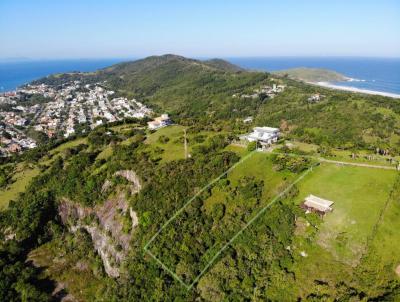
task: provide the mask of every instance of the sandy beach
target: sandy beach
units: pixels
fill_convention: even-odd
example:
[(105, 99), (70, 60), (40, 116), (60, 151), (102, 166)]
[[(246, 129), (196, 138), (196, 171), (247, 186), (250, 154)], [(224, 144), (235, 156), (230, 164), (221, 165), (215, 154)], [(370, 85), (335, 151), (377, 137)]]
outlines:
[(384, 96), (394, 98), (400, 98), (400, 94), (390, 93), (386, 92), (374, 91), (375, 90), (362, 89), (354, 87), (343, 86), (329, 83), (330, 82), (307, 82), (310, 84), (316, 85), (328, 88), (346, 91), (354, 92), (359, 93), (363, 93), (367, 94)]

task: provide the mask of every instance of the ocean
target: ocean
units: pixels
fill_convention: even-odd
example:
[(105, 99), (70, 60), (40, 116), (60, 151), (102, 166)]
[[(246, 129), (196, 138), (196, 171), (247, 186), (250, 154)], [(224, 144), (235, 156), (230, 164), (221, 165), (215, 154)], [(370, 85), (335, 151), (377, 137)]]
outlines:
[(15, 90), (17, 87), (30, 82), (33, 80), (41, 78), (51, 74), (57, 73), (77, 71), (86, 72), (93, 71), (127, 60), (117, 59), (80, 59), (74, 60), (37, 60), (11, 61), (0, 61), (0, 92)]
[(226, 58), (232, 63), (238, 65), (244, 68), (267, 71), (274, 71), (298, 67), (323, 68), (336, 71), (354, 80), (347, 82), (331, 82), (337, 85), (390, 93), (400, 94), (400, 58), (363, 58), (341, 57), (320, 57), (316, 58), (306, 57), (266, 57), (264, 58)]
[[(400, 58), (345, 58), (323, 57), (316, 58), (306, 57), (261, 57), (259, 58), (225, 58), (229, 61), (244, 68), (268, 71), (273, 71), (298, 67), (324, 68), (336, 71), (355, 80), (349, 82), (331, 83), (344, 86), (390, 93), (400, 94)], [(36, 61), (0, 62), (0, 92), (13, 90), (19, 86), (39, 78), (55, 73), (77, 71), (92, 71), (112, 65), (119, 62), (126, 61), (121, 59), (83, 59), (81, 60), (56, 60)]]

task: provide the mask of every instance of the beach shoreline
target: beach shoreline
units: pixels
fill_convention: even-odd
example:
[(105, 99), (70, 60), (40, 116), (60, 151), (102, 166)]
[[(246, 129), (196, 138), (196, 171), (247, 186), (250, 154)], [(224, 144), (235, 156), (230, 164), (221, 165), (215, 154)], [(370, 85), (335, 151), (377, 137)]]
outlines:
[(357, 93), (361, 93), (373, 95), (378, 95), (387, 97), (396, 98), (396, 99), (400, 98), (400, 94), (386, 92), (364, 89), (348, 86), (343, 86), (334, 84), (327, 82), (308, 82), (306, 83), (310, 84), (323, 87), (332, 89), (345, 91)]

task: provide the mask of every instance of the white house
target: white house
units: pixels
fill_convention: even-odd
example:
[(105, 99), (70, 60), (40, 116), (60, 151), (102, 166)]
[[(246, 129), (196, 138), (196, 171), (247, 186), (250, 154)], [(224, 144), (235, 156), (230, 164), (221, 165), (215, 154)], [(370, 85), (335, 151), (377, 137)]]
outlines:
[(246, 118), (242, 121), (245, 123), (252, 123), (253, 121), (253, 117), (250, 116)]
[(322, 98), (326, 97), (325, 96), (318, 93), (311, 95), (308, 99), (309, 102), (319, 102)]
[(66, 131), (65, 129), (64, 137), (66, 137), (66, 138), (75, 133), (75, 131), (73, 127), (67, 127)]
[(239, 138), (242, 140), (247, 140), (248, 142), (252, 142), (256, 141), (259, 142), (262, 148), (266, 147), (278, 141), (280, 135), (280, 131), (278, 128), (266, 127), (255, 127), (251, 133), (244, 135)]
[(157, 117), (152, 121), (148, 122), (148, 127), (150, 130), (154, 130), (167, 126), (171, 124), (171, 121), (168, 115), (169, 114), (163, 114), (159, 117)]

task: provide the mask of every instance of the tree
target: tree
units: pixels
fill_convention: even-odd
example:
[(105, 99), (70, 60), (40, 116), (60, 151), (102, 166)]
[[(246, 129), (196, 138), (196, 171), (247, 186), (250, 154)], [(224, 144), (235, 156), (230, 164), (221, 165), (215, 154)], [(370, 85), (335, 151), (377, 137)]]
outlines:
[(257, 146), (257, 141), (253, 141), (253, 142), (248, 143), (247, 147), (247, 151), (252, 151), (256, 150)]

